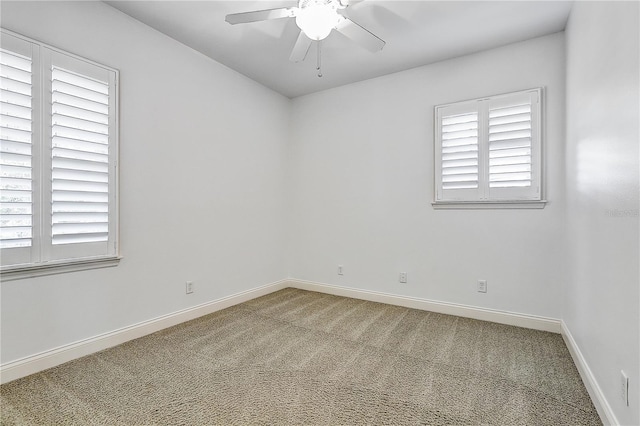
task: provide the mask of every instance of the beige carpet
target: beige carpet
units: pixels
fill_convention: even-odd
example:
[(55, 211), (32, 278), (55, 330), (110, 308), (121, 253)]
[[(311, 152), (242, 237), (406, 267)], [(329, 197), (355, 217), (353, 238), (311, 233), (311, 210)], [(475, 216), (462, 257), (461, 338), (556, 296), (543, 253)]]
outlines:
[(560, 335), (294, 289), (286, 289), (1, 386), (1, 424), (64, 425), (134, 425), (355, 424), (500, 425), (592, 425), (601, 424)]

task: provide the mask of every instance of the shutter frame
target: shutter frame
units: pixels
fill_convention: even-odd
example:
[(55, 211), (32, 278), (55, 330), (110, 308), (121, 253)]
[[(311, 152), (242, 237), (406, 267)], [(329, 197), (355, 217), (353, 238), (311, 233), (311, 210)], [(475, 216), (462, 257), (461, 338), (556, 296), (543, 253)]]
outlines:
[[(467, 203), (493, 203), (542, 201), (542, 108), (543, 92), (542, 87), (523, 91), (438, 106), (434, 108), (434, 173), (435, 189), (434, 204)], [(478, 190), (447, 188), (443, 178), (443, 143), (444, 117), (465, 112), (477, 111), (478, 118)], [(514, 144), (524, 144), (523, 139), (508, 139), (512, 137), (518, 138), (525, 134), (530, 126), (530, 152), (511, 151), (511, 154), (521, 152), (520, 158), (501, 160), (503, 164), (498, 166), (499, 161), (492, 160), (497, 154), (499, 148), (504, 148)], [(530, 104), (530, 116), (529, 121), (522, 119), (528, 117), (511, 114), (514, 118), (495, 119), (495, 111), (502, 107), (520, 104)], [(517, 180), (527, 177), (531, 173), (531, 186), (525, 186), (526, 180)], [(501, 182), (510, 177), (514, 183), (500, 185), (497, 181)]]
[[(50, 209), (43, 215), (43, 231), (51, 238), (43, 243), (43, 254), (48, 261), (117, 256), (117, 154), (117, 72), (74, 56), (49, 48), (43, 48), (43, 67), (46, 71), (44, 81), (44, 138), (47, 152), (43, 157), (43, 170), (52, 174), (53, 179), (46, 180), (43, 185), (43, 193), (51, 197)], [(62, 75), (79, 76), (79, 80), (86, 79), (88, 85), (95, 81), (107, 83), (108, 113), (87, 114), (100, 121), (108, 116), (107, 137), (100, 136), (101, 131), (69, 130), (75, 128), (90, 128), (93, 124), (58, 113), (58, 104), (53, 105), (59, 92), (53, 90)], [(80, 211), (90, 210), (89, 204), (97, 206), (96, 209), (103, 213), (106, 205), (108, 218), (106, 223), (96, 214), (94, 218), (102, 223), (84, 224), (76, 220), (77, 225), (60, 221), (65, 205)], [(75, 90), (77, 100), (92, 97), (90, 90), (71, 88), (65, 81), (65, 93)], [(88, 157), (83, 159), (67, 159), (64, 154), (78, 149), (76, 157), (81, 156)], [(78, 136), (56, 137), (55, 133), (75, 132)], [(88, 108), (90, 113), (101, 109), (94, 103), (95, 108)], [(97, 162), (92, 157), (102, 156), (102, 160)], [(88, 201), (72, 202), (73, 199), (84, 199)], [(78, 212), (77, 217), (84, 216)], [(108, 149), (104, 154), (105, 145)]]
[[(41, 97), (40, 74), (40, 46), (20, 36), (3, 32), (0, 41), (2, 49), (30, 60), (30, 84), (31, 88), (29, 108), (30, 120), (19, 120), (24, 124), (30, 121), (30, 132), (29, 143), (19, 142), (13, 143), (3, 137), (1, 150), (7, 152), (12, 151), (22, 153), (17, 156), (23, 159), (30, 158), (30, 179), (31, 193), (30, 214), (25, 215), (31, 217), (29, 226), (31, 235), (29, 247), (22, 247), (4, 248), (0, 257), (2, 266), (23, 264), (27, 265), (40, 261), (40, 221), (41, 223), (40, 212), (41, 201), (39, 197), (40, 166), (40, 146), (38, 142), (41, 136), (41, 124), (37, 106), (39, 105)], [(3, 92), (1, 103), (18, 101), (21, 116), (26, 118), (27, 102), (23, 102), (16, 97), (8, 96), (8, 92)], [(8, 153), (1, 153), (5, 158), (13, 155)], [(0, 203), (4, 207), (8, 207), (6, 203)], [(11, 173), (3, 173), (3, 177)]]

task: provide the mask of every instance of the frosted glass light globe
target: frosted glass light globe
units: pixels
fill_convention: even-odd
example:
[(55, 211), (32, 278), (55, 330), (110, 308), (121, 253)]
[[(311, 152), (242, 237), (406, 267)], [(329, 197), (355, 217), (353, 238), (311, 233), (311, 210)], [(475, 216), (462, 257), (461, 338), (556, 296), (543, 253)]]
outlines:
[(304, 32), (306, 36), (313, 40), (321, 40), (327, 37), (333, 28), (338, 24), (339, 16), (335, 8), (326, 3), (314, 2), (300, 9), (296, 17), (296, 25)]

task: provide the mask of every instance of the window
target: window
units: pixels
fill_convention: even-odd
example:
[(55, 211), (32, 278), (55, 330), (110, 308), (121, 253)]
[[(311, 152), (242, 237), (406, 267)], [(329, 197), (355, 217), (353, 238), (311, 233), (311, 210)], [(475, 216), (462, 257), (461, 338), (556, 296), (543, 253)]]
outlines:
[(95, 267), (117, 258), (117, 71), (42, 44), (2, 30), (0, 57), (0, 244), (3, 279), (17, 271), (49, 270), (53, 267), (72, 264)]
[(516, 202), (521, 207), (542, 207), (541, 180), (541, 88), (509, 94), (439, 106), (435, 107), (435, 205), (514, 206)]

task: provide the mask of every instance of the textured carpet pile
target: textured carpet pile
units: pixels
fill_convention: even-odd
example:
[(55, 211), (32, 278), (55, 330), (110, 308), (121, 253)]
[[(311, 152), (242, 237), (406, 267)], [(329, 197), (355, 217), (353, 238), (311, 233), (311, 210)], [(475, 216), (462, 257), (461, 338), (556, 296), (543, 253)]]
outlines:
[(1, 425), (146, 425), (355, 424), (500, 425), (596, 425), (601, 423), (560, 335), (301, 290), (286, 289), (0, 386)]

